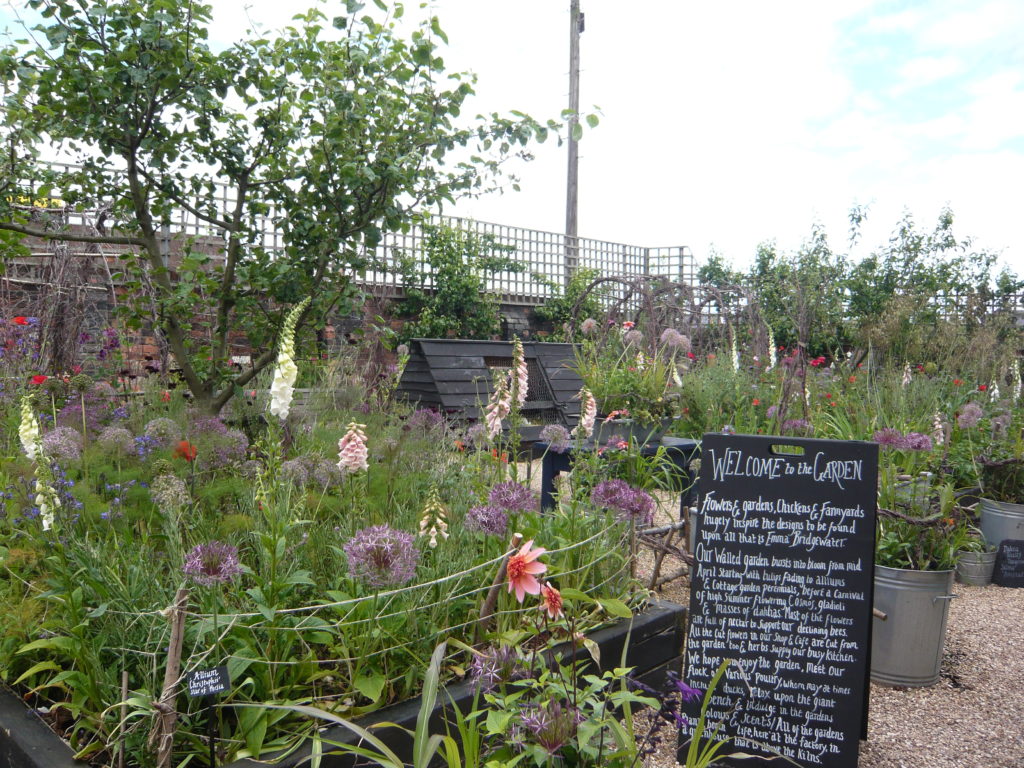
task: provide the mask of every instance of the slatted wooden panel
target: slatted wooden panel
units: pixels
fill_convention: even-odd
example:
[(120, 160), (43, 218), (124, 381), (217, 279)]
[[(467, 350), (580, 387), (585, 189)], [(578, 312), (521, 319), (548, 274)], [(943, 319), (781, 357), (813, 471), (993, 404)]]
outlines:
[[(502, 341), (482, 341), (417, 339), (410, 342), (410, 357), (396, 391), (396, 395), (425, 407), (436, 408), (453, 417), (474, 421), (483, 417), (483, 409), (493, 391), (494, 371), (510, 369), (512, 358), (512, 343)], [(573, 344), (524, 342), (524, 350), (531, 376), (528, 399), (522, 410), (523, 417), (534, 424), (521, 430), (524, 441), (536, 440), (544, 424), (560, 423), (568, 427), (575, 426), (580, 410), (579, 401), (574, 399), (583, 383), (571, 368), (574, 357)]]

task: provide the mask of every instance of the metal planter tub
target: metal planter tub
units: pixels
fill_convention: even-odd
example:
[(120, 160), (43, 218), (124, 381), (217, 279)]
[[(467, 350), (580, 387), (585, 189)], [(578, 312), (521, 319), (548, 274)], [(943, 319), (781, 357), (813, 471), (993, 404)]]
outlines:
[(874, 617), (871, 656), (871, 678), (874, 682), (894, 686), (924, 687), (935, 684), (939, 679), (950, 600), (956, 596), (952, 594), (954, 570), (924, 571), (892, 568), (876, 565), (874, 581), (874, 607), (887, 616), (886, 620)]
[(982, 498), (979, 503), (981, 518), (980, 528), (987, 544), (992, 547), (997, 549), (1002, 541), (1008, 539), (1024, 539), (1024, 504), (995, 501), (990, 499)]
[(991, 583), (996, 559), (997, 551), (985, 552), (959, 551), (956, 572), (956, 580), (961, 583), (973, 586), (985, 586)]

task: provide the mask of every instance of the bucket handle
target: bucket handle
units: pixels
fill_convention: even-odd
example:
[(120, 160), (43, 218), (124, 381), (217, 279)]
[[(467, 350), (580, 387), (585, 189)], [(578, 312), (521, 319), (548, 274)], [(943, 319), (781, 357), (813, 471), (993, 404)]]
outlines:
[(950, 600), (960, 597), (956, 594), (947, 595), (937, 596), (933, 597), (933, 604), (939, 600)]

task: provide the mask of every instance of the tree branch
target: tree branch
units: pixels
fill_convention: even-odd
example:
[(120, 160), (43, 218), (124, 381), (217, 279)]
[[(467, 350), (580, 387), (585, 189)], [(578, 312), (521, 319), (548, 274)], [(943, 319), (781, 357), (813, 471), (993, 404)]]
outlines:
[(6, 221), (0, 221), (0, 229), (49, 240), (119, 245), (132, 245), (144, 248), (148, 245), (144, 239), (135, 237), (105, 236), (78, 234), (70, 232), (56, 232), (37, 229)]

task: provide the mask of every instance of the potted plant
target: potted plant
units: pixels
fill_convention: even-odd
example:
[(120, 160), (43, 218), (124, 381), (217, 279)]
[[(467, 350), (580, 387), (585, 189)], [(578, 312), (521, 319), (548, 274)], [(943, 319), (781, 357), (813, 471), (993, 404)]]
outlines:
[(985, 539), (993, 548), (997, 548), (1002, 541), (1008, 539), (1024, 539), (1024, 456), (1018, 439), (1017, 444), (1007, 451), (1007, 446), (996, 446), (991, 455), (980, 460), (980, 471), (982, 494), (979, 504), (981, 531)]
[(964, 523), (963, 530), (957, 532), (957, 541), (956, 580), (967, 585), (978, 586), (985, 586), (991, 583), (996, 559), (996, 549), (987, 545), (981, 531), (973, 525)]
[(651, 329), (643, 330), (630, 320), (620, 324), (613, 322), (602, 331), (595, 320), (589, 318), (580, 325), (584, 340), (577, 348), (575, 368), (583, 383), (597, 401), (598, 415), (594, 436), (596, 442), (607, 442), (614, 434), (624, 440), (642, 443), (660, 438), (679, 412), (681, 399), (679, 389), (684, 362), (690, 347), (689, 339), (674, 329), (666, 329), (654, 340)]

